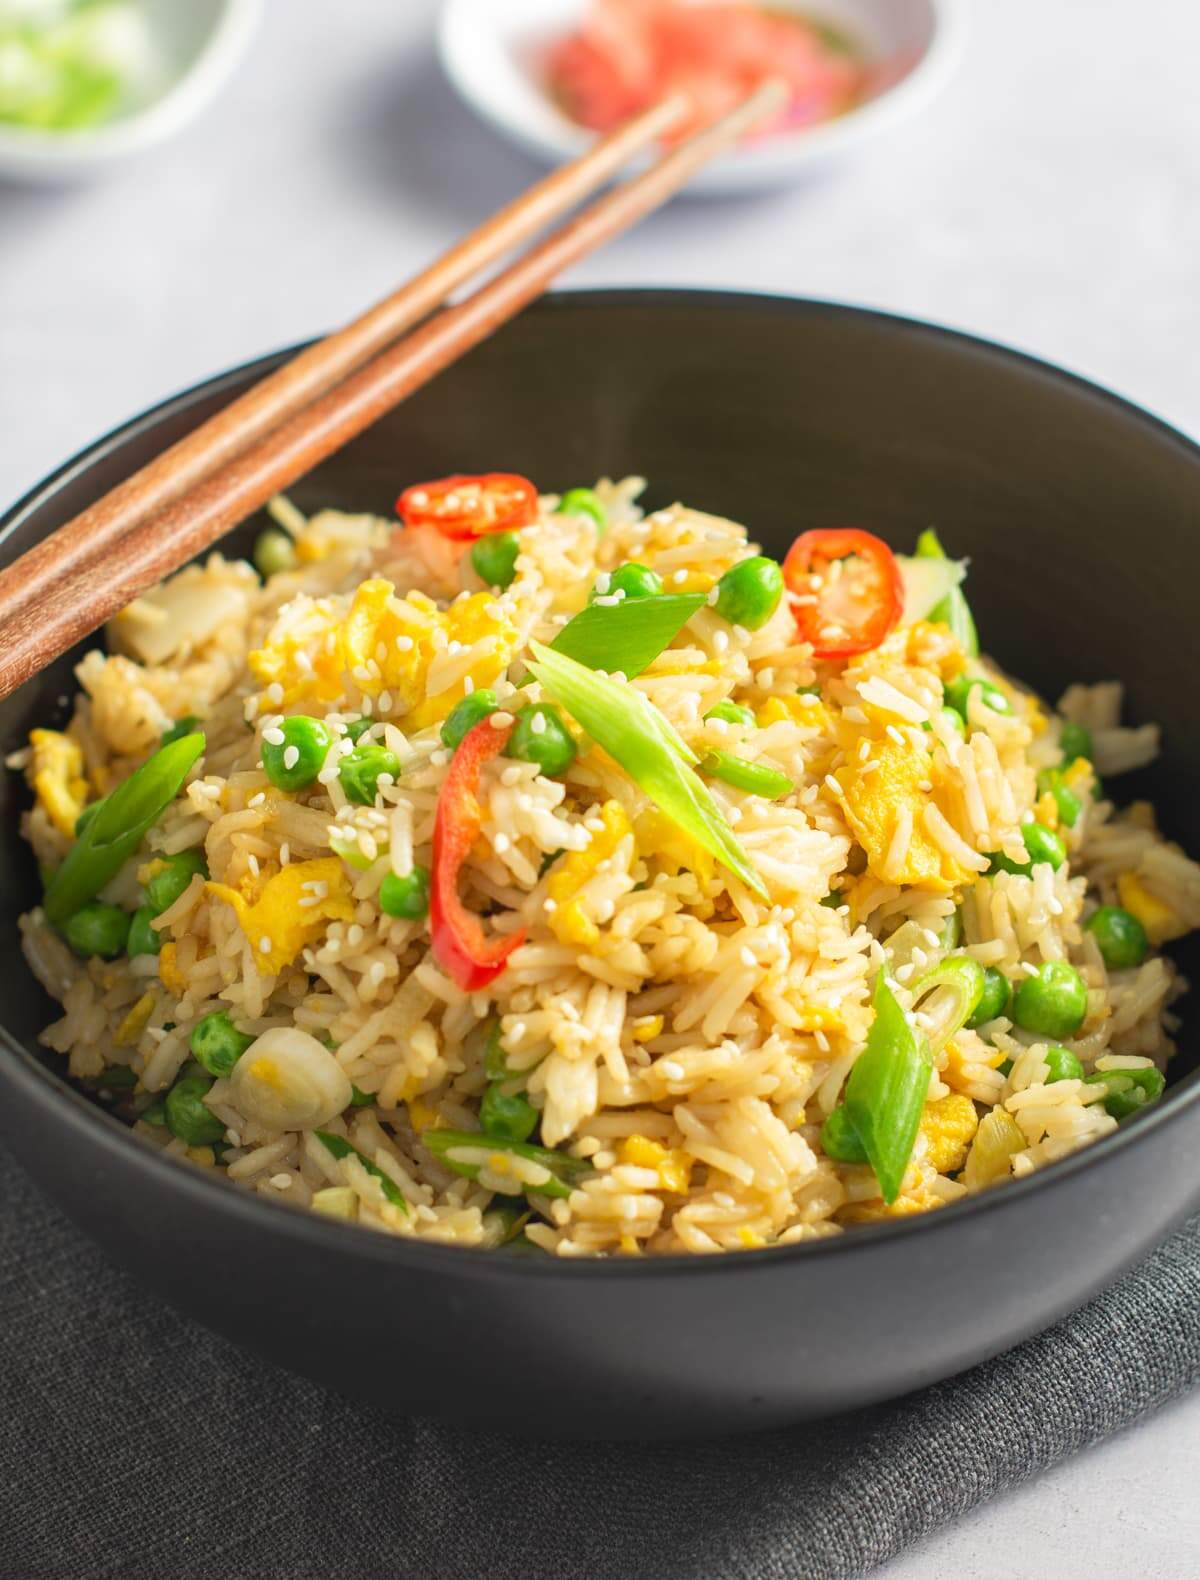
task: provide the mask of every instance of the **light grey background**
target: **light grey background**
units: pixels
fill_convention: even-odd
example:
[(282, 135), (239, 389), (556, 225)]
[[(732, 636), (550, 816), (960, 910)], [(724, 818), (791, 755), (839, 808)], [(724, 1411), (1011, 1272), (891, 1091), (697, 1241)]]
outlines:
[[(435, 0), (272, 0), (253, 54), (219, 104), (181, 139), (104, 185), (56, 192), (0, 187), (0, 503), (6, 503), (96, 434), (197, 378), (342, 321), (530, 181), (534, 168), (473, 121), (441, 81), (429, 44)], [(570, 284), (703, 284), (841, 298), (942, 321), (1025, 348), (1105, 382), (1192, 433), (1200, 433), (1200, 98), (1195, 85), (1200, 9), (1176, 0), (974, 0), (964, 68), (940, 101), (919, 120), (825, 176), (766, 197), (679, 202), (572, 274)], [(887, 1569), (889, 1580), (1193, 1580), (1200, 1548), (1200, 1396), (982, 1510)]]

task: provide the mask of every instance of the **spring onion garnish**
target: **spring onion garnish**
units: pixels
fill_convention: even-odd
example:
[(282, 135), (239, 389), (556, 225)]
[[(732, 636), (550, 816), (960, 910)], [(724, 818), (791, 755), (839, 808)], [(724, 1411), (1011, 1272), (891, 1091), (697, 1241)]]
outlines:
[(793, 781), (777, 769), (721, 751), (715, 751), (708, 754), (699, 765), (702, 772), (742, 790), (773, 800), (790, 793), (794, 788)]
[(395, 1181), (381, 1168), (345, 1139), (333, 1133), (317, 1130), (315, 1135), (332, 1155), (339, 1161), (351, 1156), (355, 1158), (369, 1174), (379, 1182), (386, 1200), (408, 1214), (409, 1204)]
[(580, 1178), (592, 1172), (592, 1166), (585, 1160), (529, 1143), (489, 1136), (481, 1133), (437, 1129), (424, 1132), (422, 1142), (444, 1165), (463, 1177), (475, 1179), (485, 1165), (488, 1154), (506, 1153), (542, 1166), (550, 1174), (547, 1181), (534, 1185), (519, 1179), (515, 1174), (500, 1184), (498, 1175), (493, 1187), (505, 1194), (518, 1195), (526, 1191), (557, 1198), (565, 1198)]
[(529, 666), (541, 684), (624, 770), (663, 813), (763, 899), (769, 898), (764, 884), (704, 784), (681, 754), (681, 748), (692, 762), (696, 759), (661, 713), (632, 686), (614, 681), (534, 642), (535, 660)]
[(43, 905), (49, 923), (57, 927), (103, 888), (139, 847), (145, 834), (177, 796), (192, 767), (205, 749), (205, 735), (197, 731), (161, 747), (102, 801), (49, 883)]
[(850, 1072), (845, 1089), (845, 1112), (873, 1167), (885, 1202), (890, 1205), (898, 1197), (916, 1138), (932, 1072), (932, 1062), (925, 1038), (912, 1026), (893, 993), (883, 970), (877, 976), (874, 994), (875, 1017), (864, 1048)]
[[(946, 623), (968, 656), (977, 657), (980, 651), (976, 627), (969, 605), (959, 586), (954, 585), (928, 613), (929, 621)], [(949, 561), (935, 531), (931, 528), (922, 532), (918, 538), (915, 554), (915, 560)]]
[(613, 604), (591, 603), (570, 620), (551, 645), (554, 650), (590, 668), (622, 673), (631, 678), (637, 676), (666, 648), (694, 613), (706, 603), (706, 594), (664, 594), (648, 599), (625, 599)]
[[(982, 967), (969, 956), (955, 955), (944, 959), (912, 986), (913, 1007), (923, 1004), (923, 1013), (933, 1016), (936, 1022), (935, 1030), (929, 1036), (931, 1051), (935, 1054), (963, 1027), (974, 1013), (984, 995), (985, 977)], [(928, 999), (936, 990), (942, 990), (935, 1000)]]

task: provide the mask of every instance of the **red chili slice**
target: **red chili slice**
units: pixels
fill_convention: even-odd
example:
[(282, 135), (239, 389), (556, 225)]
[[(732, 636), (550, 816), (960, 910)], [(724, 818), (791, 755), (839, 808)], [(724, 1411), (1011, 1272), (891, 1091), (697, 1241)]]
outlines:
[(522, 528), (536, 519), (538, 504), (537, 490), (532, 482), (517, 474), (492, 473), (479, 475), (456, 475), (414, 485), (404, 490), (397, 501), (397, 512), (407, 527), (431, 525), (452, 541), (469, 541), (487, 534)]
[(885, 541), (859, 528), (806, 531), (795, 541), (783, 565), (785, 582), (792, 595), (792, 610), (802, 639), (810, 643), (817, 659), (849, 658), (877, 647), (898, 623), (903, 609), (903, 584), (894, 555)]
[(430, 898), (432, 950), (437, 963), (465, 993), (485, 988), (501, 973), (509, 955), (524, 941), (524, 930), (487, 939), (478, 915), (464, 907), (457, 890), (460, 872), (480, 831), (483, 816), (477, 797), (482, 766), (504, 749), (514, 724), (496, 728), (488, 717), (472, 728), (458, 745), (438, 797), (432, 845), (432, 876)]

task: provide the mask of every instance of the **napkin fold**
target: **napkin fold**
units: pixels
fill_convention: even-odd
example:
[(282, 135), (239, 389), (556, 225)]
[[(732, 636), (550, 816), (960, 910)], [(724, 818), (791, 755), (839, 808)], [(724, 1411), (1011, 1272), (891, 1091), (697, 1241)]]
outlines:
[(1122, 1281), (1047, 1333), (961, 1376), (884, 1406), (757, 1436), (670, 1445), (531, 1443), (373, 1411), (262, 1362), (180, 1316), (119, 1271), (38, 1193), (6, 1153), (0, 1153), (0, 1573), (24, 1580), (461, 1580), (848, 1580), (870, 1570), (969, 1508), (1151, 1412), (1200, 1380), (1200, 1218), (1175, 1235)]

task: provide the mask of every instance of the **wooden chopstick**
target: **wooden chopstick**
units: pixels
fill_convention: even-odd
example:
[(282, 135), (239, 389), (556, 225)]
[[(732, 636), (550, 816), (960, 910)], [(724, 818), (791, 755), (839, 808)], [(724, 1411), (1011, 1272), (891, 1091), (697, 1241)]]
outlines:
[(299, 353), (113, 489), (0, 574), (0, 606), (8, 620), (38, 595), (40, 576), (47, 571), (58, 577), (77, 574), (86, 561), (98, 560), (124, 532), (175, 500), (294, 413), (323, 394), (447, 300), (453, 291), (585, 198), (670, 128), (686, 106), (678, 95), (650, 107), (589, 148), (582, 156), (548, 175), (496, 213), (418, 275), (349, 324)]
[(559, 273), (635, 223), (684, 186), (695, 172), (786, 101), (787, 88), (773, 81), (759, 88), (731, 112), (675, 147), (644, 172), (615, 188), (545, 238), (461, 302), (444, 310), (384, 351), (153, 516), (130, 528), (111, 545), (93, 578), (49, 576), (12, 619), (1, 603), (0, 698), (6, 695), (146, 590), (173, 572), (428, 381), (536, 298)]

